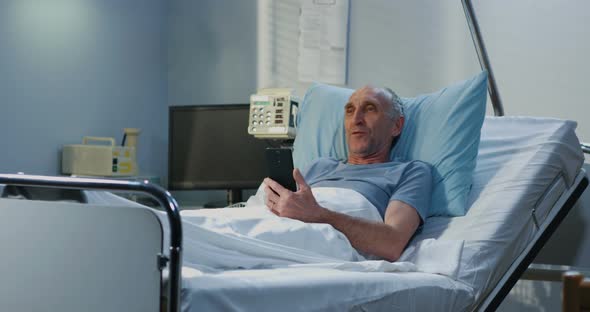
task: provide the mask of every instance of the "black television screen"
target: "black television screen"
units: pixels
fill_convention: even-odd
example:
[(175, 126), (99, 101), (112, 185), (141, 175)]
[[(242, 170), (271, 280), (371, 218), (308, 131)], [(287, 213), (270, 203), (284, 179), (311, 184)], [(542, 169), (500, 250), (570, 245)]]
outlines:
[(247, 133), (249, 110), (249, 104), (229, 105), (171, 106), (169, 110), (169, 190), (227, 189), (248, 189), (257, 188), (267, 174), (265, 151), (267, 144), (264, 140), (257, 139)]

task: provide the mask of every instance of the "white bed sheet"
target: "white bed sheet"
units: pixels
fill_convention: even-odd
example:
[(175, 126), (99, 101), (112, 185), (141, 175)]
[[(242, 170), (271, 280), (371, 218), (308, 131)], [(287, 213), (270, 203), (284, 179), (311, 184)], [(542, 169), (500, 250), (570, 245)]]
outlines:
[(387, 311), (440, 311), (440, 306), (449, 307), (450, 311), (461, 311), (472, 303), (471, 288), (442, 275), (414, 272), (403, 273), (363, 272), (355, 272), (315, 268), (288, 268), (253, 270), (227, 271), (217, 274), (205, 274), (186, 268), (183, 271), (183, 284), (181, 296), (182, 311), (349, 311), (383, 311), (385, 307)]
[(470, 209), (466, 216), (455, 218), (429, 218), (420, 233), (415, 236), (410, 246), (430, 237), (439, 240), (465, 240), (456, 281), (446, 276), (423, 273), (365, 273), (316, 268), (288, 268), (269, 270), (228, 271), (214, 274), (204, 274), (188, 268), (183, 271), (183, 311), (191, 311), (192, 306), (214, 311), (241, 310), (272, 311), (278, 308), (283, 311), (335, 311), (348, 310), (371, 311), (440, 311), (442, 306), (447, 311), (471, 310), (491, 289), (536, 232), (531, 212), (535, 207), (537, 220), (541, 223), (564, 189), (570, 186), (584, 161), (575, 132), (576, 122), (545, 118), (517, 117), (487, 117), (484, 125), (472, 191), (469, 199)]

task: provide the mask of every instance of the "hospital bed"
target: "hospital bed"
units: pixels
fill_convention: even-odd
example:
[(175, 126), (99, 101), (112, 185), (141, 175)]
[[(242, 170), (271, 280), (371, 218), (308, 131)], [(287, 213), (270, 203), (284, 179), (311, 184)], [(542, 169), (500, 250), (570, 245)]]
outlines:
[(19, 310), (102, 311), (106, 310), (157, 311), (163, 303), (170, 304), (169, 310), (196, 311), (274, 311), (278, 307), (285, 311), (462, 311), (495, 309), (575, 202), (588, 183), (582, 168), (583, 155), (574, 132), (575, 122), (543, 118), (519, 117), (487, 117), (484, 123), (468, 213), (461, 218), (430, 217), (410, 243), (407, 251), (425, 241), (460, 242), (460, 252), (453, 257), (448, 250), (432, 250), (429, 257), (445, 264), (445, 258), (458, 260), (446, 274), (428, 272), (429, 263), (416, 272), (357, 272), (324, 267), (293, 266), (269, 269), (229, 270), (211, 273), (181, 265), (182, 229), (177, 204), (167, 192), (149, 183), (12, 175), (0, 175), (0, 184), (107, 190), (141, 191), (153, 195), (168, 212), (168, 224), (163, 225), (149, 208), (135, 205), (107, 192), (87, 192), (88, 204), (0, 199), (0, 249), (8, 251), (0, 260), (3, 280), (0, 284), (0, 310)]
[[(557, 120), (521, 117), (488, 117), (484, 125), (468, 213), (463, 217), (450, 218), (440, 217), (428, 218), (420, 233), (413, 238), (409, 248), (431, 238), (441, 241), (461, 241), (463, 245), (453, 277), (422, 272), (400, 273), (379, 272), (365, 273), (313, 268), (290, 268), (267, 270), (228, 271), (216, 274), (188, 273), (184, 280), (183, 299), (187, 305), (199, 306), (206, 310), (237, 310), (242, 309), (266, 311), (278, 306), (287, 311), (447, 311), (492, 310), (496, 308), (587, 185), (587, 179), (581, 167), (583, 156), (573, 130), (574, 123)], [(429, 255), (441, 262), (451, 257), (449, 250)]]

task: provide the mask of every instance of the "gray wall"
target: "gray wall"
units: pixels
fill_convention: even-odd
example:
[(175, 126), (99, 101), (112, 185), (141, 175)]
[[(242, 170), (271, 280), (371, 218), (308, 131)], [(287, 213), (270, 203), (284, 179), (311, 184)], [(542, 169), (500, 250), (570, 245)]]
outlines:
[(0, 162), (0, 172), (13, 172), (22, 171), (33, 174), (60, 174), (60, 149), (62, 145), (80, 143), (83, 135), (115, 137), (120, 143), (124, 127), (135, 127), (143, 129), (139, 138), (138, 161), (143, 173), (165, 175), (167, 146), (166, 89), (166, 45), (164, 37), (167, 26), (167, 0), (89, 0), (85, 1), (69, 0), (38, 1), (32, 0), (2, 0), (0, 4), (0, 128), (4, 138)]
[[(584, 0), (564, 1), (553, 0), (527, 1), (498, 0), (494, 1), (473, 1), (494, 69), (507, 114), (557, 117), (578, 120), (580, 138), (590, 140), (590, 124), (579, 118), (589, 112), (585, 87), (590, 65), (586, 57), (590, 51), (590, 40), (585, 39), (590, 32), (590, 4)], [(426, 0), (405, 1), (366, 0), (351, 0), (349, 64), (349, 86), (356, 87), (371, 82), (391, 85), (403, 95), (410, 96), (424, 92), (434, 91), (454, 81), (463, 79), (480, 69), (459, 0), (430, 1)]]
[(168, 43), (169, 47), (168, 68), (168, 104), (173, 105), (224, 104), (248, 103), (250, 95), (256, 91), (256, 0), (170, 0), (170, 25)]
[(454, 81), (461, 80), (479, 71), (478, 61), (471, 42), (459, 0), (431, 1), (426, 0), (406, 1), (367, 0), (363, 1), (351, 0), (350, 13), (348, 80), (348, 86), (354, 88), (367, 84), (388, 85), (404, 96), (413, 96), (420, 93), (435, 91)]
[[(168, 105), (207, 105), (249, 103), (249, 96), (256, 92), (256, 0), (170, 0), (170, 20), (168, 36)], [(226, 199), (226, 193), (222, 191), (176, 191), (172, 193), (184, 208), (211, 203), (221, 206)], [(238, 146), (235, 152), (239, 152)]]

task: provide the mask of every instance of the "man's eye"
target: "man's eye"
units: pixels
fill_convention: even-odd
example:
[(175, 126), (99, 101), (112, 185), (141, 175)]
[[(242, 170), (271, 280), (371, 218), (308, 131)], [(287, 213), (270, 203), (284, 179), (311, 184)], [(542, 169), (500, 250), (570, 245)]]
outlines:
[(373, 106), (371, 105), (370, 105), (366, 107), (366, 111), (373, 112), (377, 109)]

